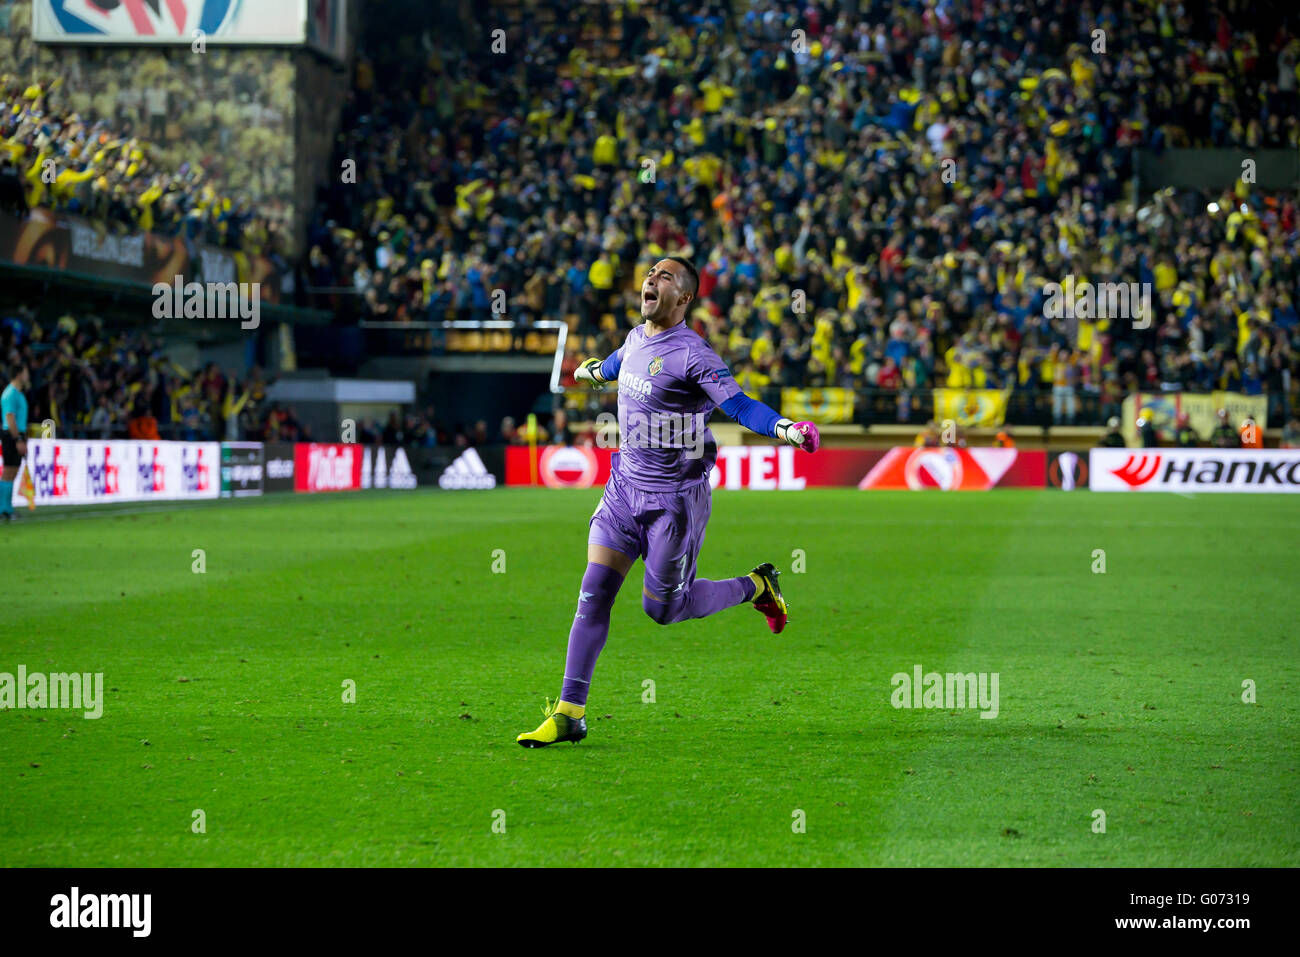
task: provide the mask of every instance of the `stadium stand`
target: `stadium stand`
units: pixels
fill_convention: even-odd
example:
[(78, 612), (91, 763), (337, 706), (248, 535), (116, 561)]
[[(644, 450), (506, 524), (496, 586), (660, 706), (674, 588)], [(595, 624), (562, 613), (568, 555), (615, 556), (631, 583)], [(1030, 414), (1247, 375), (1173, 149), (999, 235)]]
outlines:
[[(1255, 4), (1250, 19), (1233, 16), (1240, 4), (1084, 3), (1069, 10), (1039, 0), (804, 4), (750, 3), (495, 5), (491, 16), (459, 24), (476, 42), (444, 43), (427, 34), (418, 70), (371, 41), (360, 60), (334, 164), (355, 160), (359, 182), (327, 191), (310, 228), (308, 284), (344, 294), (362, 319), (409, 322), (489, 318), (492, 290), (504, 290), (516, 324), (561, 316), (570, 324), (572, 355), (610, 352), (634, 319), (639, 276), (653, 259), (675, 251), (695, 257), (704, 281), (692, 319), (754, 396), (785, 386), (853, 388), (865, 396), (864, 421), (925, 421), (929, 386), (1011, 389), (1008, 416), (1065, 424), (1105, 422), (1128, 392), (1163, 389), (1269, 391), (1272, 423), (1281, 426), (1296, 403), (1296, 195), (1232, 181), (1216, 194), (1181, 189), (1140, 196), (1133, 186), (1135, 148), (1297, 149), (1297, 40), (1282, 6)], [(1095, 283), (1149, 283), (1154, 292), (1149, 329), (1125, 321), (1048, 319), (1044, 286), (1069, 276)], [(487, 31), (507, 23), (505, 51), (494, 52)]]
[(284, 66), (263, 77), (261, 52), (213, 48), (201, 58), (161, 51), (104, 48), (95, 52), (94, 68), (31, 40), (30, 3), (0, 2), (0, 62), (9, 72), (0, 79), (0, 207), (15, 212), (39, 205), (84, 216), (118, 233), (150, 231), (257, 254), (289, 254), (292, 245), (285, 233), (291, 213), (291, 175), (293, 168), (292, 73)]

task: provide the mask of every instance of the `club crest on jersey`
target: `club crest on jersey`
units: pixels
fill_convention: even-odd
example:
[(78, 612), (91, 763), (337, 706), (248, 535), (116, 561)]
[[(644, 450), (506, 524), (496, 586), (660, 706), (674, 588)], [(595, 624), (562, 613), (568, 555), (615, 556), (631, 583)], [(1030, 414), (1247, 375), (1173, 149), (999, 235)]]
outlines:
[(653, 377), (659, 374), (663, 370), (664, 361), (662, 357), (655, 357), (648, 363), (648, 374)]

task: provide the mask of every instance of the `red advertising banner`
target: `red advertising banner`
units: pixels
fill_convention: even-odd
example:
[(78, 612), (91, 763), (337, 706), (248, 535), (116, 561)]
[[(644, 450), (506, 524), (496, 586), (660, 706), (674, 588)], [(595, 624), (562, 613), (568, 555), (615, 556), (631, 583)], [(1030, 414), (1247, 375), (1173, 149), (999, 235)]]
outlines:
[(1044, 450), (1020, 450), (1012, 448), (988, 448), (915, 447), (890, 449), (858, 484), (861, 489), (893, 489), (986, 490), (996, 487), (1045, 487), (1047, 455)]
[(362, 488), (363, 446), (351, 444), (297, 443), (294, 448), (294, 492), (320, 492), (358, 490)]
[(611, 456), (615, 449), (583, 446), (543, 446), (532, 452), (527, 446), (508, 446), (506, 450), (506, 464), (505, 473), (507, 485), (530, 485), (557, 488), (586, 488), (605, 485), (610, 474)]
[(797, 450), (790, 445), (721, 446), (716, 464), (710, 476), (713, 488), (763, 490), (800, 490), (811, 487), (853, 487), (884, 454), (878, 450), (854, 449), (823, 449), (812, 455)]
[[(788, 445), (721, 446), (710, 479), (713, 489), (798, 490), (814, 487), (848, 487), (894, 489), (986, 489), (996, 487), (1045, 487), (1047, 457), (1045, 451), (992, 448), (898, 448), (886, 450), (826, 448), (810, 456)], [(513, 446), (506, 448), (506, 484), (569, 488), (603, 487), (610, 474), (612, 448), (543, 446), (533, 459), (527, 446)]]
[[(721, 446), (710, 479), (713, 488), (765, 490), (795, 490), (813, 486), (853, 486), (883, 453), (864, 450), (825, 450), (811, 456), (787, 446)], [(604, 485), (609, 478), (613, 448), (548, 446), (538, 449), (534, 461), (527, 446), (511, 446), (506, 449), (506, 484), (543, 486), (554, 488), (587, 488)]]

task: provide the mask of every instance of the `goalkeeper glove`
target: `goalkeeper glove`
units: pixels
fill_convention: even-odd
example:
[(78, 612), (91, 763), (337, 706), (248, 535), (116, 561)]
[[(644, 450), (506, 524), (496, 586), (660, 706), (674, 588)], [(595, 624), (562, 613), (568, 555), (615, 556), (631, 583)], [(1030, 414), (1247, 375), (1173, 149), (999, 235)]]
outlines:
[(796, 423), (786, 418), (781, 418), (775, 427), (776, 437), (810, 453), (816, 452), (820, 444), (820, 435), (816, 426), (808, 421)]
[(602, 360), (595, 358), (588, 358), (582, 362), (574, 372), (575, 381), (586, 381), (596, 385), (606, 382), (601, 373)]

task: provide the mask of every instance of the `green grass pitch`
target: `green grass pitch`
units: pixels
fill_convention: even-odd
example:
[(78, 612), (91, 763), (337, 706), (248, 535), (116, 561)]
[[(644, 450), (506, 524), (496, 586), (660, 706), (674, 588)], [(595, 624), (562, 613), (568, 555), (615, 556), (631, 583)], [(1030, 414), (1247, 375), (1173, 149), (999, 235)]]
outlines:
[[(10, 606), (0, 645), (0, 672), (104, 672), (106, 701), (99, 721), (65, 710), (0, 710), (0, 864), (65, 866), (410, 865), (1137, 865), (1300, 865), (1300, 644), (1297, 587), (1300, 497), (1117, 495), (1039, 491), (976, 493), (718, 492), (699, 567), (702, 577), (731, 577), (766, 559), (781, 566), (792, 621), (778, 638), (747, 605), (705, 620), (658, 627), (641, 610), (639, 564), (615, 606), (610, 640), (596, 669), (586, 742), (527, 752), (513, 738), (539, 722), (544, 697), (557, 694), (585, 553), (586, 524), (600, 493), (510, 489), (481, 493), (366, 493), (37, 517), (0, 531)], [(999, 674), (999, 716), (983, 720), (978, 709), (894, 709), (891, 676), (923, 670)], [(793, 550), (803, 549), (806, 572), (791, 571)], [(344, 681), (355, 681), (356, 703), (343, 702)], [(205, 573), (194, 573), (194, 549), (204, 549)], [(493, 573), (495, 549), (504, 550), (504, 573)], [(1258, 700), (1241, 700), (1248, 679)]]

